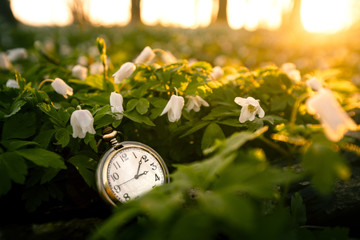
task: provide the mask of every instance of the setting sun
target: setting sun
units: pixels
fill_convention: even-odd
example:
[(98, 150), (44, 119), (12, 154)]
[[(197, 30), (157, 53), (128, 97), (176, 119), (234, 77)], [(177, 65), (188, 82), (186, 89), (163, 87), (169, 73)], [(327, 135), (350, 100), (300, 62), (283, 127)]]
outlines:
[(352, 19), (351, 13), (352, 1), (350, 0), (319, 0), (315, 1), (309, 0), (302, 0), (301, 11), (301, 19), (305, 29), (310, 32), (333, 33), (345, 29), (351, 25)]

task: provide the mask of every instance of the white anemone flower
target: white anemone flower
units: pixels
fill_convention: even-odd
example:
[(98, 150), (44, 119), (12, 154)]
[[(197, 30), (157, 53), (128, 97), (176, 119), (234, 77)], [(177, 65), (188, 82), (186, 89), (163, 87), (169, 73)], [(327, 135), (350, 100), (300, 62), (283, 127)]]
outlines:
[(156, 54), (153, 51), (149, 46), (146, 46), (138, 56), (135, 60), (134, 62), (135, 64), (142, 63), (146, 63), (150, 61), (155, 58)]
[(321, 82), (317, 79), (319, 78), (314, 77), (310, 78), (310, 79), (306, 81), (307, 86), (308, 86), (314, 90), (314, 91), (318, 91), (323, 88)]
[(203, 106), (208, 107), (209, 105), (205, 100), (200, 97), (201, 96), (196, 95), (195, 97), (193, 96), (187, 96), (188, 100), (189, 99), (186, 106), (186, 111), (191, 112), (189, 111), (194, 110), (195, 112), (199, 112), (200, 111), (200, 107)]
[(258, 118), (263, 118), (265, 116), (265, 112), (264, 111), (261, 107), (259, 103), (259, 100), (255, 100), (254, 98), (250, 97), (244, 98), (240, 97), (236, 97), (234, 100), (238, 105), (242, 106), (241, 113), (239, 119), (240, 123), (243, 123), (247, 121), (252, 121), (255, 119), (255, 115), (257, 115), (260, 117)]
[(296, 82), (302, 81), (301, 80), (301, 76), (300, 71), (296, 69), (296, 65), (293, 63), (284, 63), (283, 65), (282, 63), (281, 69), (290, 79)]
[(17, 81), (13, 79), (9, 79), (6, 83), (6, 87), (11, 88), (19, 89), (19, 85)]
[(77, 138), (77, 137), (81, 138), (85, 138), (87, 132), (94, 134), (96, 133), (93, 126), (94, 119), (90, 112), (87, 110), (75, 110), (72, 114), (71, 116), (70, 123), (73, 129), (73, 138)]
[(121, 94), (114, 92), (112, 92), (110, 96), (110, 100), (111, 110), (113, 113), (119, 113), (121, 114), (116, 114), (116, 120), (119, 120), (123, 118), (123, 117), (122, 113), (124, 112), (123, 105), (123, 98)]
[(58, 78), (56, 78), (51, 84), (51, 85), (55, 91), (59, 94), (64, 96), (64, 98), (68, 98), (68, 96), (72, 96), (73, 94), (73, 89), (65, 83), (62, 79)]
[(77, 78), (81, 80), (85, 81), (86, 77), (87, 77), (88, 69), (85, 67), (81, 65), (75, 65), (72, 69), (72, 75)]
[(224, 73), (223, 69), (219, 66), (215, 66), (213, 69), (213, 70), (210, 74), (210, 75), (212, 78), (212, 79), (216, 80), (221, 78), (224, 74)]
[(118, 71), (113, 74), (115, 84), (119, 84), (123, 79), (130, 77), (132, 73), (136, 70), (136, 67), (134, 63), (130, 62), (127, 62), (123, 64)]
[(342, 139), (345, 133), (349, 130), (356, 130), (357, 126), (355, 122), (350, 118), (337, 101), (330, 90), (322, 88), (318, 91), (316, 95), (307, 99), (306, 104), (307, 109), (308, 113), (314, 115), (319, 118), (325, 134), (329, 140), (336, 142)]
[(12, 62), (19, 60), (26, 59), (28, 56), (27, 52), (25, 48), (16, 48), (8, 50), (7, 49), (7, 53), (8, 59)]
[(170, 122), (174, 122), (179, 120), (181, 118), (182, 110), (184, 106), (184, 98), (180, 96), (174, 95), (172, 95), (169, 101), (165, 107), (163, 111), (160, 116), (165, 115), (163, 114), (168, 113), (168, 118)]
[(84, 66), (88, 66), (89, 62), (88, 63), (88, 58), (85, 56), (79, 56), (77, 60), (77, 64)]
[(161, 58), (162, 60), (166, 65), (176, 63), (177, 61), (176, 57), (169, 51), (164, 51), (162, 55), (161, 53)]
[(104, 67), (102, 63), (100, 62), (94, 62), (96, 63), (92, 63), (89, 68), (90, 68), (90, 73), (91, 75), (102, 74), (104, 71)]
[(0, 52), (0, 70), (9, 70), (11, 67), (12, 66), (10, 60), (9, 62), (8, 56), (4, 53)]

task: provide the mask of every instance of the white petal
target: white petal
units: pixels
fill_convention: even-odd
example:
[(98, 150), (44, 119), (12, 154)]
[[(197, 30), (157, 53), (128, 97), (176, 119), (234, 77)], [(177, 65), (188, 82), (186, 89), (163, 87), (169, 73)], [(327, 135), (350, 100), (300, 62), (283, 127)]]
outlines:
[(253, 114), (248, 111), (248, 106), (246, 105), (242, 107), (241, 112), (239, 119), (240, 123), (243, 123), (247, 121), (251, 118), (252, 115)]
[(65, 83), (62, 79), (58, 78), (56, 78), (51, 84), (51, 85), (55, 91), (59, 94), (64, 96), (66, 99), (68, 95), (71, 96), (73, 95), (73, 89)]
[(81, 65), (75, 65), (72, 69), (72, 74), (73, 76), (78, 78), (79, 79), (84, 81), (86, 79), (88, 70), (87, 68)]
[(199, 96), (198, 95), (195, 97), (200, 104), (201, 105), (207, 107), (210, 105), (203, 99)]
[(145, 63), (152, 60), (156, 56), (152, 49), (148, 46), (143, 49), (143, 50), (135, 60), (134, 63), (138, 64), (139, 63)]
[(18, 89), (19, 87), (19, 85), (17, 81), (13, 79), (9, 79), (6, 83), (6, 87), (11, 88), (13, 88)]
[(257, 109), (257, 113), (259, 117), (259, 118), (263, 118), (265, 115), (265, 113), (263, 109), (259, 106), (258, 111)]
[(247, 99), (240, 97), (236, 97), (234, 100), (235, 103), (239, 105), (245, 107), (243, 106), (247, 104)]
[(115, 84), (119, 84), (121, 81), (122, 80), (131, 76), (131, 75), (136, 69), (136, 65), (131, 62), (125, 62), (115, 74), (113, 74)]
[(307, 86), (311, 87), (313, 90), (317, 91), (321, 89), (322, 88), (322, 84), (321, 83), (316, 77), (312, 77), (312, 78), (306, 81)]

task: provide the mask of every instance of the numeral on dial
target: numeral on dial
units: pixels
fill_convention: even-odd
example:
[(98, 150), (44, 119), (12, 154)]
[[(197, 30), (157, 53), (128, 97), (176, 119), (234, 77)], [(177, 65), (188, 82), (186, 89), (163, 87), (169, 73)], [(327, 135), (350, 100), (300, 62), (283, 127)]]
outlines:
[(114, 190), (117, 192), (115, 193), (120, 193), (121, 189), (119, 185), (115, 185), (114, 188)]
[(149, 165), (152, 167), (152, 170), (156, 170), (157, 168), (157, 167), (154, 162)]
[(113, 181), (115, 181), (119, 179), (119, 176), (116, 172), (112, 174), (111, 177)]
[(120, 166), (119, 162), (115, 161), (113, 164), (117, 171), (120, 167)]
[(156, 173), (155, 176), (155, 181), (159, 181), (160, 179)]
[(144, 160), (144, 162), (148, 162), (149, 160), (147, 157), (147, 155), (143, 155), (141, 158), (141, 160)]
[(130, 200), (131, 199), (128, 193), (125, 193), (123, 196), (126, 201)]

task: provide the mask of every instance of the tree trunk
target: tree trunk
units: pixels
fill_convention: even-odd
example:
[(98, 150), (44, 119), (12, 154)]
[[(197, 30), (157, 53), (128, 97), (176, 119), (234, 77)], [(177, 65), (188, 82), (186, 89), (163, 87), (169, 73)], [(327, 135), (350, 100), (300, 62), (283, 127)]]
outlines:
[(141, 23), (140, 6), (140, 0), (131, 0), (131, 23), (134, 24), (141, 24), (142, 22)]
[(219, 0), (219, 7), (217, 16), (216, 21), (216, 23), (227, 23), (227, 0)]
[(10, 5), (10, 1), (8, 0), (0, 0), (0, 21), (1, 23), (12, 24), (12, 25), (17, 23), (18, 22), (15, 18), (12, 12)]
[(293, 6), (292, 10), (287, 13), (283, 15), (282, 24), (282, 29), (286, 31), (297, 32), (303, 31), (304, 30), (301, 19), (301, 0), (293, 0)]

